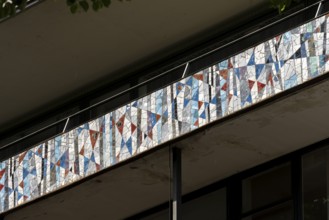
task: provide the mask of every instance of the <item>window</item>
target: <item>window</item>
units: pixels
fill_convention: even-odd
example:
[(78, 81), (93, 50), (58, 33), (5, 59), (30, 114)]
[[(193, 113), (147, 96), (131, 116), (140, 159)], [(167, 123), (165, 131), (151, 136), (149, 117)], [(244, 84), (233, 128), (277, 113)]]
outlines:
[(329, 210), (329, 199), (328, 195), (329, 189), (329, 148), (325, 148), (308, 154), (303, 157), (303, 164), (302, 162), (303, 170), (303, 204), (304, 220), (327, 220), (329, 216), (328, 212)]
[[(182, 205), (182, 219), (190, 220), (211, 219), (226, 220), (226, 189), (220, 189), (215, 191), (184, 203)], [(169, 211), (167, 208), (166, 210), (150, 215), (141, 220), (169, 220)]]
[(273, 219), (278, 220), (291, 220), (293, 215), (292, 203), (291, 190), (291, 175), (290, 164), (286, 164), (270, 170), (243, 180), (242, 185), (242, 205), (243, 219), (248, 220), (269, 220)]
[(212, 219), (225, 220), (226, 218), (226, 191), (225, 189), (221, 189), (214, 192), (205, 195), (196, 199), (187, 202), (183, 204), (182, 209), (182, 218), (188, 220)]
[[(182, 219), (195, 220), (195, 219), (246, 220), (291, 220), (302, 215), (304, 220), (329, 220), (329, 146), (323, 148), (311, 151), (305, 150), (299, 151), (284, 159), (280, 159), (276, 162), (262, 165), (241, 175), (240, 174), (227, 178), (220, 186), (226, 186), (226, 188), (221, 188), (188, 201), (182, 204)], [(169, 219), (169, 210), (167, 209), (142, 218), (144, 220), (165, 220)], [(321, 145), (314, 145), (316, 148), (324, 146), (321, 142)], [(291, 179), (295, 177), (298, 179)]]

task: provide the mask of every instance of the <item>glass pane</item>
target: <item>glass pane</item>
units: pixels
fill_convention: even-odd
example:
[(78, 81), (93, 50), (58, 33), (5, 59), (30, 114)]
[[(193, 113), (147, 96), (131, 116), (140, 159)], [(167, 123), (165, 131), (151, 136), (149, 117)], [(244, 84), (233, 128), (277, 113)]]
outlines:
[(280, 204), (282, 205), (277, 206), (267, 209), (266, 210), (253, 215), (242, 219), (245, 220), (292, 220), (293, 218), (293, 210), (291, 202), (287, 202), (289, 203)]
[(329, 154), (329, 149), (327, 148), (325, 149), (316, 151), (309, 154), (303, 157), (303, 198), (304, 216), (304, 220), (324, 220), (328, 219), (328, 205), (329, 207), (328, 198), (329, 186), (328, 182), (329, 174), (328, 176), (329, 167), (329, 163), (328, 158)]
[(291, 181), (290, 166), (291, 165), (288, 164), (272, 169), (271, 170), (257, 175), (249, 178), (243, 181), (242, 189), (243, 201), (243, 212), (245, 212), (269, 205), (272, 203), (277, 202), (283, 200), (289, 199), (291, 195)]
[[(226, 218), (226, 189), (221, 189), (205, 195), (187, 202), (182, 205), (182, 220), (198, 220), (202, 219), (225, 220)], [(169, 209), (153, 214), (141, 219), (144, 220), (169, 220)]]
[(225, 189), (221, 189), (198, 198), (183, 204), (182, 211), (182, 216), (183, 220), (193, 220), (208, 219), (212, 219), (225, 220), (226, 218), (226, 191)]
[(166, 210), (150, 215), (141, 219), (142, 220), (166, 220), (170, 219), (169, 216), (169, 209), (166, 209)]

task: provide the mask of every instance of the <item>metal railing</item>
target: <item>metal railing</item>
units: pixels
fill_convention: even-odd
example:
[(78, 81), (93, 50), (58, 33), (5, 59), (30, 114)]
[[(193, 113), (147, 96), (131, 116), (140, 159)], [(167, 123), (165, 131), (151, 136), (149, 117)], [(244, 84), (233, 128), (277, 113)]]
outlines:
[(146, 96), (133, 101), (89, 122), (70, 130), (65, 131), (70, 117), (62, 120), (67, 120), (63, 133), (31, 148), (0, 163), (0, 212), (4, 212), (41, 196), (45, 195), (69, 184), (134, 156), (205, 125), (305, 82), (327, 72), (329, 68), (329, 36), (328, 15), (324, 15), (282, 34), (208, 67), (191, 75), (187, 74), (187, 63), (182, 74), (182, 79), (170, 85), (155, 91)]

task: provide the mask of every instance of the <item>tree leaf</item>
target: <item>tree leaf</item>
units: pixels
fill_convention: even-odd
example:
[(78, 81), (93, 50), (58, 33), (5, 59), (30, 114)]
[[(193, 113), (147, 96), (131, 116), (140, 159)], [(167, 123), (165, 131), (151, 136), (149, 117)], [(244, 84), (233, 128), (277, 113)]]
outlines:
[[(113, 0), (66, 0), (66, 4), (71, 12), (73, 14), (77, 13), (80, 9), (86, 12), (91, 9), (97, 12), (104, 7), (108, 8), (111, 4)], [(22, 11), (25, 9), (31, 0), (0, 0), (0, 18), (4, 18), (9, 16), (13, 16), (18, 11), (16, 10)], [(301, 0), (267, 0), (270, 1), (303, 1)], [(116, 0), (122, 2), (127, 2), (132, 0)], [(281, 8), (282, 7), (279, 7), (279, 12)], [(276, 4), (276, 8), (278, 8), (277, 6)]]
[(111, 0), (102, 0), (103, 3), (105, 7), (109, 7), (111, 3)]
[(89, 7), (89, 5), (87, 1), (79, 1), (79, 3), (82, 9), (86, 12), (88, 11)]
[(78, 4), (77, 3), (72, 5), (71, 4), (70, 10), (72, 14), (75, 14), (77, 12), (78, 8)]
[(95, 0), (92, 0), (92, 3), (93, 1), (92, 7), (94, 11), (98, 11), (99, 7), (100, 9), (99, 2)]
[(67, 0), (66, 3), (69, 7), (74, 6), (72, 5), (76, 4), (76, 0)]

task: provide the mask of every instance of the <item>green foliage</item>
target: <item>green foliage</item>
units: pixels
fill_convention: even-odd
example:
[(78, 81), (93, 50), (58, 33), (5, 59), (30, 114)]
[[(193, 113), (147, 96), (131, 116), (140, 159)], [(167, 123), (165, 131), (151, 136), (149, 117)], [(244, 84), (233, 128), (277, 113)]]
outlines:
[[(67, 5), (72, 14), (79, 12), (86, 12), (91, 9), (96, 12), (103, 8), (108, 8), (111, 4), (111, 0), (66, 0)], [(19, 11), (21, 11), (25, 9), (27, 5), (32, 0), (0, 0), (0, 19), (1, 19), (13, 16)], [(293, 1), (298, 2), (302, 0), (269, 0), (270, 6), (278, 10), (279, 13), (281, 13), (292, 5)], [(128, 1), (132, 1), (130, 0), (116, 0), (121, 2)]]
[[(111, 4), (111, 0), (66, 0), (66, 3), (68, 7), (72, 14), (74, 14), (81, 11), (86, 12), (91, 9), (94, 11), (98, 11), (103, 8), (108, 8)], [(0, 19), (1, 19), (13, 16), (18, 12), (24, 10), (29, 2), (33, 2), (30, 0), (0, 0)], [(132, 1), (130, 0), (118, 0), (117, 1), (121, 2), (128, 1)]]
[[(111, 4), (111, 0), (67, 0), (67, 5), (70, 9), (71, 13), (73, 13), (73, 14), (79, 11), (82, 11), (87, 12), (90, 8), (94, 11), (96, 12), (103, 8), (108, 8)], [(123, 2), (124, 0), (117, 0), (120, 2)], [(124, 1), (129, 1), (131, 0), (126, 0)]]
[(299, 0), (270, 0), (270, 6), (273, 8), (277, 9), (279, 14), (280, 14), (287, 9), (293, 4), (293, 2), (297, 3), (301, 1)]

